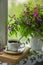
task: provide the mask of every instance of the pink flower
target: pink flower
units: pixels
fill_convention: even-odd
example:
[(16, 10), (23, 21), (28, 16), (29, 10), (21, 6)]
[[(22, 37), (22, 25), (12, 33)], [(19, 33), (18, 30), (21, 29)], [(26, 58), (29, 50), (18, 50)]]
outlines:
[(34, 18), (38, 17), (38, 13), (36, 11), (33, 15), (33, 17), (36, 17)]
[(38, 8), (36, 7), (34, 8), (34, 12), (33, 16), (36, 17), (38, 16)]

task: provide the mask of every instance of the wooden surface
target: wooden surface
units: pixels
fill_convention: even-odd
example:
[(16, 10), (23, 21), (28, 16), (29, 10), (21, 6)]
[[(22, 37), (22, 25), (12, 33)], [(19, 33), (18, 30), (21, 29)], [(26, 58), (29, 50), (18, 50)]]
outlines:
[(27, 46), (22, 54), (14, 55), (4, 53), (1, 55), (0, 56), (0, 61), (4, 62), (17, 64), (18, 62), (27, 56), (29, 49)]

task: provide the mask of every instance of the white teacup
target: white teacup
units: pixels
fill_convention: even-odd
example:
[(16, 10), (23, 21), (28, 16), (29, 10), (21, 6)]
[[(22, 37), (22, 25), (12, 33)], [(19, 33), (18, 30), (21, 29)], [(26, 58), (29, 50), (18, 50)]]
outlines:
[(8, 41), (7, 45), (9, 50), (14, 51), (18, 51), (18, 49), (24, 47), (25, 45), (26, 44), (21, 45), (23, 44), (17, 41), (9, 40), (11, 41)]

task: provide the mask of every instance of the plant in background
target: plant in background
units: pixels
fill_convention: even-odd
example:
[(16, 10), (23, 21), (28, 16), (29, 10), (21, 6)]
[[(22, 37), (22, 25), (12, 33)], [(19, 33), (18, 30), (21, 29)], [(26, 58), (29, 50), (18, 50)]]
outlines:
[(29, 38), (30, 36), (35, 37), (33, 36), (38, 35), (42, 37), (43, 40), (43, 6), (42, 6), (39, 4), (40, 5), (36, 4), (34, 5), (36, 6), (32, 6), (29, 2), (28, 5), (24, 4), (25, 8), (23, 12), (22, 12), (20, 17), (18, 18), (14, 17), (16, 16), (12, 17), (8, 16), (12, 19), (13, 19), (14, 22), (10, 24), (12, 25), (9, 26), (10, 32), (10, 34), (13, 34), (14, 31), (16, 34), (17, 36), (19, 31), (20, 34), (22, 36), (18, 39), (20, 40), (24, 37), (28, 39), (26, 40), (29, 41)]

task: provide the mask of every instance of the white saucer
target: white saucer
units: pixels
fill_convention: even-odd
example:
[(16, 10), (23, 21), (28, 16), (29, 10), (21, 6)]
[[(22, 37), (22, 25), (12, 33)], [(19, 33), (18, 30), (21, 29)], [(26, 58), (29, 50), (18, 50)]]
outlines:
[(22, 53), (25, 49), (25, 46), (24, 48), (20, 49), (22, 48), (18, 49), (18, 51), (14, 52), (16, 51), (9, 51), (5, 49), (4, 52), (10, 54), (18, 54)]

